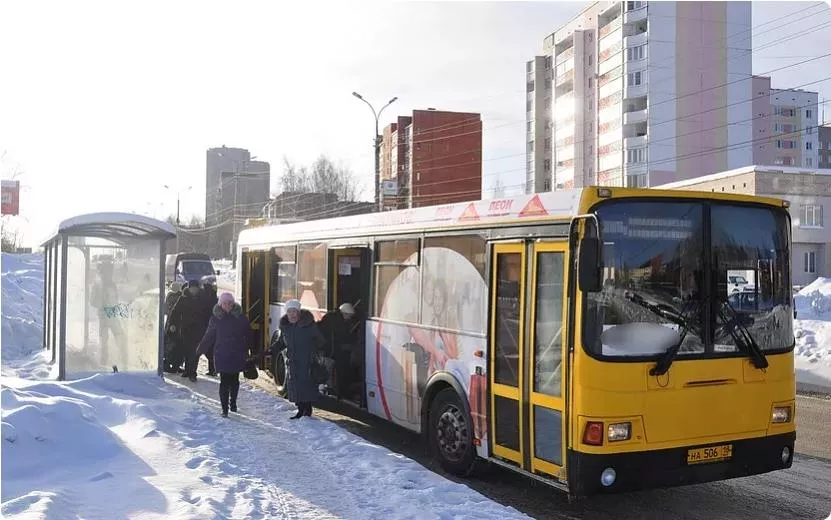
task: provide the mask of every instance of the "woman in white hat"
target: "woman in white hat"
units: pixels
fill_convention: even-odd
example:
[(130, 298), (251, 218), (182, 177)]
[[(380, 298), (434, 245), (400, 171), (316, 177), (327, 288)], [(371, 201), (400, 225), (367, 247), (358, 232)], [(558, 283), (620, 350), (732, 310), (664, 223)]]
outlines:
[(318, 386), (314, 379), (312, 372), (317, 350), (325, 343), (325, 339), (319, 330), (312, 314), (308, 311), (301, 308), (301, 303), (295, 298), (285, 303), (286, 315), (280, 320), (279, 327), (272, 337), (270, 346), (271, 354), (275, 355), (282, 350), (286, 350), (286, 386), (288, 399), (297, 405), (298, 411), (291, 419), (312, 415), (312, 403), (319, 397)]

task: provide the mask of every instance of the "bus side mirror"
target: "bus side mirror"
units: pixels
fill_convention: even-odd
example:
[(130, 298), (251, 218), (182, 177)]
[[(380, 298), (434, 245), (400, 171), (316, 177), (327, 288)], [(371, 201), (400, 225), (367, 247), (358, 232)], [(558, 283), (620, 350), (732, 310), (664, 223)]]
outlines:
[(601, 289), (601, 270), (600, 243), (598, 238), (594, 237), (586, 237), (580, 240), (578, 262), (578, 281), (579, 287), (582, 292), (599, 292)]

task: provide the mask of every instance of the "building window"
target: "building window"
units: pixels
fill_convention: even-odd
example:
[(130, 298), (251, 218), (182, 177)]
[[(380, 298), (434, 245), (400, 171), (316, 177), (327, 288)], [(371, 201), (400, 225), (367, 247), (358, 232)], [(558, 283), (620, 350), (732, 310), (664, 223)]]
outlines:
[(812, 251), (810, 252), (804, 252), (804, 272), (809, 273), (816, 273), (816, 253)]
[(792, 149), (796, 148), (796, 141), (792, 140), (776, 140), (776, 148), (783, 149)]
[(593, 66), (593, 54), (589, 54), (588, 57), (588, 64), (589, 66)]
[(550, 180), (546, 179), (543, 184), (543, 191), (550, 191), (551, 189), (551, 184)]
[(552, 104), (552, 102), (550, 97), (546, 97), (544, 101), (544, 108), (546, 109), (550, 109)]
[(812, 142), (808, 141), (807, 143), (806, 141), (806, 150), (812, 150)]
[(807, 109), (806, 112), (806, 117), (807, 119), (811, 119), (812, 117), (812, 111), (811, 109)]
[(588, 79), (588, 88), (592, 88), (593, 86), (593, 79), (594, 78), (590, 77)]
[(527, 83), (527, 92), (533, 92), (535, 89), (535, 83), (534, 81), (530, 81), (528, 82)]
[(644, 6), (646, 2), (644, 1), (627, 1), (626, 4), (626, 11), (630, 11), (644, 7)]
[(533, 101), (532, 99), (528, 99), (526, 103), (526, 111), (529, 112), (533, 110)]
[(552, 56), (546, 56), (545, 59), (545, 68), (546, 70), (550, 70), (552, 67), (552, 63), (553, 61)]
[(645, 76), (645, 72), (637, 71), (638, 72), (629, 73), (627, 76), (627, 85), (630, 86), (642, 85), (643, 76)]
[(647, 155), (647, 151), (646, 147), (640, 147), (627, 150), (627, 164), (633, 164), (642, 163), (646, 162)]
[(534, 140), (531, 140), (527, 142), (527, 152), (529, 153), (533, 153), (534, 151)]
[(644, 59), (645, 53), (646, 45), (641, 45), (639, 46), (626, 48), (626, 53), (627, 59), (628, 61), (639, 60)]
[(551, 138), (546, 138), (544, 142), (544, 148), (546, 151), (550, 151), (551, 149)]
[(823, 227), (823, 213), (821, 205), (804, 205), (802, 208), (802, 218), (801, 227), (806, 227), (819, 228)]
[(808, 167), (812, 167), (813, 165), (813, 163), (812, 158), (806, 158), (805, 161), (805, 166)]
[(787, 108), (778, 106), (774, 106), (774, 115), (785, 117), (795, 117), (795, 109), (791, 108)]
[(551, 160), (547, 159), (545, 159), (544, 162), (544, 172), (546, 173), (550, 173), (551, 169)]
[(779, 156), (781, 157), (776, 157), (773, 162), (774, 162), (774, 165), (779, 165), (792, 166), (793, 164), (793, 159), (792, 157), (784, 156), (785, 157)]

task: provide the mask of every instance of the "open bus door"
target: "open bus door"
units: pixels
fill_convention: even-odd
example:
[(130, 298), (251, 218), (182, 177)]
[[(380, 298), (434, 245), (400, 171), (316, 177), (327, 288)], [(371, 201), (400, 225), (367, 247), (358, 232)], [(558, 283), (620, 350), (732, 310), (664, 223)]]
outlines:
[(242, 251), (242, 288), (241, 303), (244, 313), (248, 319), (253, 330), (254, 342), (253, 346), (256, 351), (263, 352), (267, 349), (269, 338), (269, 325), (266, 312), (267, 307), (268, 289), (266, 282), (267, 278), (267, 251)]
[(366, 354), (365, 337), (365, 319), (371, 313), (368, 307), (370, 290), (370, 278), (372, 266), (370, 249), (366, 247), (355, 247), (329, 248), (329, 266), (330, 278), (328, 299), (331, 303), (330, 308), (337, 309), (342, 303), (351, 303), (355, 309), (357, 319), (361, 321), (358, 327), (358, 343), (355, 347), (352, 358), (353, 365), (356, 369), (354, 377), (360, 385), (357, 389), (359, 396), (358, 403), (362, 408), (366, 408), (365, 361)]
[(566, 371), (568, 356), (566, 337), (566, 271), (568, 264), (568, 245), (566, 241), (495, 244), (492, 249), (491, 278), (491, 305), (489, 351), (490, 369), (490, 434), (492, 454), (501, 461), (530, 474), (565, 483), (566, 457)]

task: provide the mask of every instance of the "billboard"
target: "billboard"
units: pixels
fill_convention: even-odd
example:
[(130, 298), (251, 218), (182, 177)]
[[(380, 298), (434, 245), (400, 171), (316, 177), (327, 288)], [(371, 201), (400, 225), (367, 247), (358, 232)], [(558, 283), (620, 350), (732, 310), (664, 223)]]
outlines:
[(13, 180), (2, 180), (2, 215), (19, 215), (19, 198), (20, 186), (19, 181)]

